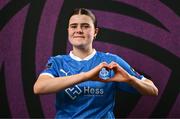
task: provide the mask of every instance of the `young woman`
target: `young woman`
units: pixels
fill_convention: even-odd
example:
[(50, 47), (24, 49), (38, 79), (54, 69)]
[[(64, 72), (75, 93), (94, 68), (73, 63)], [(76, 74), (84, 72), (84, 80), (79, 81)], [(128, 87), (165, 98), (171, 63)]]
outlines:
[[(96, 25), (97, 24), (95, 16), (90, 10), (82, 8), (78, 8), (80, 9), (75, 9), (69, 19), (68, 29), (68, 36), (69, 40), (73, 47), (73, 50), (67, 55), (60, 55), (52, 57), (48, 60), (47, 67), (40, 75), (37, 80), (34, 86), (34, 93), (39, 94), (56, 93), (56, 110), (57, 108), (56, 118), (114, 118), (113, 112), (115, 96), (115, 91), (120, 90), (137, 93), (138, 92), (144, 95), (151, 95), (155, 96), (158, 95), (158, 90), (153, 82), (141, 75), (134, 71), (128, 63), (118, 56), (113, 54), (100, 52), (96, 51), (92, 46), (93, 41), (97, 34), (99, 30)], [(107, 79), (100, 78), (99, 73), (103, 70), (107, 71), (104, 73), (109, 73), (113, 76)]]

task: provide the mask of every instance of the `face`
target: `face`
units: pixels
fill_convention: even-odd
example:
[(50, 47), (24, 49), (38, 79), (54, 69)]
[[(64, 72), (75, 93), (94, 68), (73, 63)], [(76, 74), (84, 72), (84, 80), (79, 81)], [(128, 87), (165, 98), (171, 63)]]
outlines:
[(78, 14), (80, 15), (75, 15), (71, 16), (70, 20), (69, 21), (68, 32), (68, 36), (70, 43), (74, 46), (72, 47), (85, 48), (92, 48), (92, 43), (95, 36), (97, 35), (98, 29), (94, 27), (93, 21), (90, 16), (84, 15), (82, 15)]

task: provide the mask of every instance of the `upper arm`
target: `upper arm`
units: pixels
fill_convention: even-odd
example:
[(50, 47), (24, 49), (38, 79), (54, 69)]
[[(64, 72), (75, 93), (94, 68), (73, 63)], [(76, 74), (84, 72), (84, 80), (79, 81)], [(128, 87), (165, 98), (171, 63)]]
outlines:
[(40, 75), (39, 76), (37, 80), (50, 79), (55, 78), (49, 75), (43, 74), (42, 74)]
[(47, 75), (51, 77), (57, 77), (58, 75), (58, 70), (57, 72), (58, 67), (56, 62), (52, 56), (48, 61), (46, 65), (46, 68), (41, 72), (40, 76), (43, 75)]
[(33, 90), (35, 94), (39, 94), (41, 89), (43, 88), (41, 87), (43, 87), (48, 84), (49, 84), (49, 80), (53, 79), (52, 78), (51, 76), (47, 75), (40, 75), (36, 81), (33, 87)]

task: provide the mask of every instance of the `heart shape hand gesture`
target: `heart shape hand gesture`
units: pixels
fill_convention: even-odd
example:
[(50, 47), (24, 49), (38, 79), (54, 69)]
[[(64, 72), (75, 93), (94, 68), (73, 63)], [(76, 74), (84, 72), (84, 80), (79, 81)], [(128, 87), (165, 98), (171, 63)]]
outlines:
[[(87, 79), (91, 79), (103, 82), (114, 82), (112, 81), (117, 82), (129, 82), (132, 76), (126, 71), (117, 63), (116, 62), (112, 62), (109, 64), (105, 63), (107, 62), (103, 62), (101, 63), (97, 66), (91, 70), (87, 72)], [(110, 78), (105, 80), (99, 77), (99, 72), (100, 72), (102, 68), (104, 68), (109, 71), (109, 70), (113, 70), (114, 72), (114, 76)]]

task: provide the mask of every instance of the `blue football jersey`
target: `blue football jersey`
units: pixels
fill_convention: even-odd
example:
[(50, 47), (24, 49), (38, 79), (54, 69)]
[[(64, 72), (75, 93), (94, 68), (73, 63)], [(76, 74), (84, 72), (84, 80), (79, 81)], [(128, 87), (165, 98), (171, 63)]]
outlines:
[[(115, 104), (115, 94), (117, 90), (118, 89), (129, 92), (132, 92), (137, 93), (137, 91), (132, 87), (125, 83), (119, 83), (111, 82), (105, 83), (97, 81), (89, 81), (83, 82), (75, 85), (64, 90), (60, 91), (56, 94), (56, 108), (57, 112), (56, 114), (56, 118), (115, 118), (113, 113), (113, 109)], [(82, 72), (86, 72), (90, 70), (98, 65), (102, 62), (106, 62), (109, 63), (113, 61), (116, 62), (122, 67), (130, 74), (137, 77), (138, 79), (142, 79), (143, 76), (135, 72), (128, 63), (118, 56), (113, 54), (100, 52), (96, 52), (94, 49), (94, 52), (89, 56), (86, 59), (82, 60), (75, 56), (71, 53), (68, 55), (60, 55), (53, 57), (52, 57), (48, 60), (47, 67), (41, 74), (42, 75), (48, 75), (54, 77), (60, 77), (72, 75), (81, 73)]]

